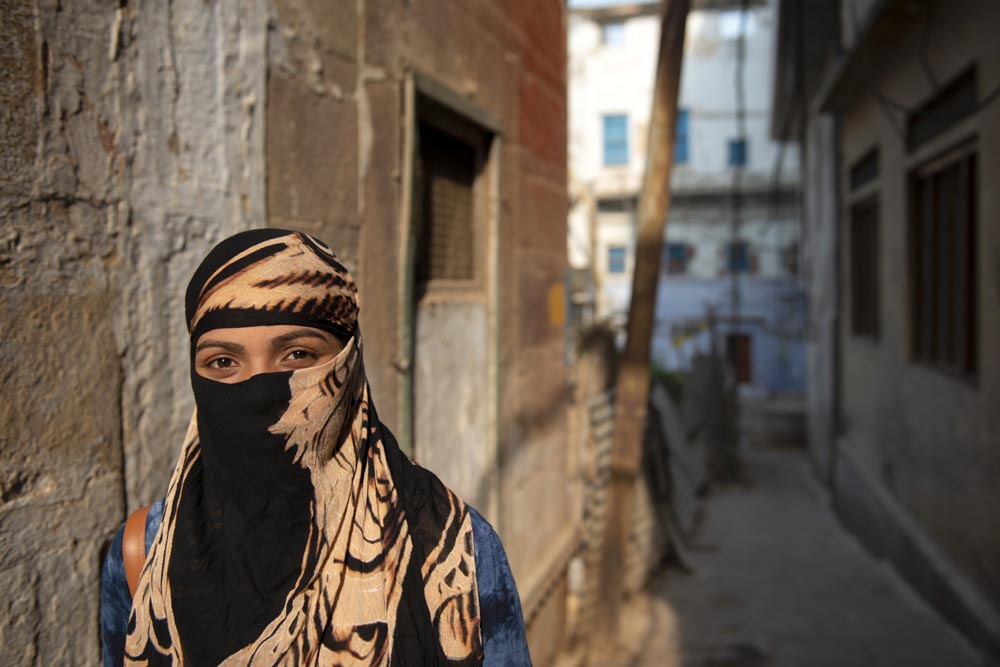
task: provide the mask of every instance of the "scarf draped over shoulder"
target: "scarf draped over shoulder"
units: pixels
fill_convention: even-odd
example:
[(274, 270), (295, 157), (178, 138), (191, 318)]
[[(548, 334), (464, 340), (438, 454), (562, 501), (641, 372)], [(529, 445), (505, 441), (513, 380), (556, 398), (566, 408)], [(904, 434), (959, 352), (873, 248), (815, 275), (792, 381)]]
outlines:
[(355, 282), (333, 252), (321, 242), (303, 233), (269, 229), (241, 233), (220, 243), (198, 268), (187, 290), (186, 309), (193, 350), (201, 334), (218, 328), (296, 323), (329, 331), (345, 342), (344, 350), (328, 363), (290, 372), (261, 374), (232, 385), (200, 377), (191, 369), (196, 408), (165, 498), (163, 521), (143, 568), (127, 627), (125, 665), (328, 666), (481, 665), (482, 655), (472, 520), (467, 506), (432, 474), (410, 462), (377, 417), (364, 371)]

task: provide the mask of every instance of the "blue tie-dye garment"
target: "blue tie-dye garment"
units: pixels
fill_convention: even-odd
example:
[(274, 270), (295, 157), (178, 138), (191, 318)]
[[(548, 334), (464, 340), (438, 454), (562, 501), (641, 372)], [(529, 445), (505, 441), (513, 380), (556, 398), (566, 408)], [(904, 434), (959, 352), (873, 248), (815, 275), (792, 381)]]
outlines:
[[(531, 663), (527, 645), (520, 601), (504, 550), (499, 538), (489, 523), (475, 510), (469, 506), (475, 542), (475, 555), (485, 667), (530, 667)], [(117, 532), (110, 546), (102, 571), (100, 613), (104, 667), (119, 667), (123, 664), (126, 629), (132, 601), (126, 578), (122, 553), (123, 525)], [(151, 506), (146, 522), (145, 546), (148, 551), (162, 520), (164, 501), (160, 500)]]

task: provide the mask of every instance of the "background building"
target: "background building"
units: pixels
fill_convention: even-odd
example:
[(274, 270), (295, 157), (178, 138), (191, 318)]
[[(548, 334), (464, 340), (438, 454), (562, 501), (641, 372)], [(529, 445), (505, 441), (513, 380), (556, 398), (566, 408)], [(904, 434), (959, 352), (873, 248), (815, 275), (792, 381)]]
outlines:
[[(709, 318), (716, 322), (745, 391), (770, 394), (802, 392), (804, 385), (803, 329), (804, 299), (797, 286), (799, 225), (797, 148), (774, 141), (769, 134), (774, 15), (767, 2), (754, 2), (744, 16), (738, 2), (695, 3), (688, 19), (677, 122), (670, 216), (664, 241), (653, 352), (654, 363), (668, 369), (689, 368), (691, 357), (709, 347)], [(659, 2), (571, 10), (569, 37), (570, 59), (570, 185), (569, 261), (576, 271), (593, 270), (595, 315), (621, 323), (627, 314), (634, 254), (635, 219), (646, 156), (646, 143), (659, 36)]]
[(1000, 652), (1000, 534), (994, 509), (1000, 501), (997, 435), (1000, 430), (1000, 266), (997, 181), (1000, 175), (1000, 48), (992, 27), (1000, 24), (1000, 5), (985, 0), (937, 1), (781, 1), (776, 76), (774, 128), (779, 137), (800, 140), (807, 157), (802, 166), (806, 197), (805, 267), (810, 298), (809, 390), (810, 454), (819, 476), (829, 484), (841, 519), (877, 554), (890, 560), (941, 612), (979, 644)]
[(0, 584), (9, 597), (0, 619), (0, 664), (97, 664), (98, 572), (106, 545), (128, 511), (163, 496), (192, 408), (182, 296), (193, 269), (214, 242), (241, 229), (266, 225), (301, 229), (328, 240), (359, 280), (368, 374), (381, 417), (412, 453), (487, 515), (504, 539), (529, 621), (529, 641), (537, 664), (547, 664), (562, 636), (566, 562), (577, 546), (576, 529), (566, 490), (566, 373), (563, 350), (566, 201), (565, 8), (561, 1), (455, 3), (444, 13), (436, 1), (332, 3), (321, 0), (184, 0), (167, 3), (3, 1), (0, 138), (0, 352), (3, 356), (0, 469)]

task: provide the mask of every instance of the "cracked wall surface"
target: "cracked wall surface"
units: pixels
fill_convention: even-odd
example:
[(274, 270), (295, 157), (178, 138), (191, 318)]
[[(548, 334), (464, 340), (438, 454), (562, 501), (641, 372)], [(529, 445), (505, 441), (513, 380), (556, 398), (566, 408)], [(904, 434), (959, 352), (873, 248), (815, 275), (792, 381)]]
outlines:
[(189, 346), (183, 320), (183, 292), (193, 268), (216, 241), (240, 229), (266, 225), (302, 229), (328, 241), (360, 280), (367, 369), (383, 420), (395, 429), (401, 416), (400, 267), (404, 156), (404, 90), (407, 73), (420, 69), (497, 120), (499, 127), (496, 258), (499, 267), (493, 318), (497, 325), (496, 504), (496, 519), (526, 601), (538, 615), (529, 628), (535, 659), (543, 664), (561, 635), (561, 564), (541, 533), (571, 538), (572, 510), (564, 496), (566, 379), (562, 328), (552, 315), (552, 288), (561, 285), (565, 268), (565, 9), (560, 0), (470, 3), (442, 13), (436, 0), (327, 2), (320, 0), (72, 0), (0, 0), (0, 152), (0, 529), (0, 580), (9, 602), (0, 615), (0, 665), (98, 664), (98, 585), (103, 551), (128, 511), (163, 496), (190, 417)]
[(264, 1), (75, 2), (3, 0), (0, 135), (0, 386), (0, 584), (8, 599), (0, 620), (0, 665), (90, 665), (99, 663), (98, 594), (100, 564), (108, 542), (127, 511), (163, 496), (192, 409), (187, 368), (189, 351), (183, 320), (183, 289), (196, 264), (215, 241), (235, 230), (264, 224), (263, 123), (269, 7)]
[[(438, 0), (358, 0), (334, 4), (318, 0), (274, 0), (276, 20), (270, 32), (267, 115), (268, 215), (272, 225), (305, 229), (328, 241), (356, 275), (362, 300), (361, 324), (365, 337), (366, 369), (381, 419), (398, 434), (404, 425), (407, 372), (401, 330), (407, 303), (400, 276), (406, 220), (406, 81), (411, 72), (420, 72), (497, 123), (496, 239), (485, 249), (496, 253), (496, 289), (489, 297), (488, 335), (496, 337), (496, 375), (495, 450), (483, 439), (440, 438), (446, 454), (427, 457), (447, 484), (468, 482), (468, 459), (493, 459), (482, 479), (492, 490), (468, 495), (497, 524), (529, 615), (529, 641), (537, 664), (546, 664), (560, 642), (563, 620), (565, 557), (573, 545), (576, 515), (567, 490), (566, 409), (568, 398), (562, 326), (552, 314), (551, 303), (561, 292), (566, 264), (566, 121), (565, 4), (556, 0), (493, 0), (442, 5)], [(467, 340), (451, 348), (455, 362), (435, 364), (433, 371), (453, 393), (421, 398), (435, 410), (462, 410), (462, 375), (473, 358), (455, 352), (481, 348), (482, 327), (459, 326)]]

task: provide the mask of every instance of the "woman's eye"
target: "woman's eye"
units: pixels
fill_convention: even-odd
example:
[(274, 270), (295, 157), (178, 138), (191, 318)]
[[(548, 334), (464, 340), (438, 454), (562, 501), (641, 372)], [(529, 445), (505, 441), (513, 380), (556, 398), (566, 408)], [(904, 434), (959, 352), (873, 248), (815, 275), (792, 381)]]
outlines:
[(208, 362), (208, 367), (220, 370), (224, 370), (232, 368), (235, 362), (230, 358), (224, 357), (218, 357)]
[(316, 358), (316, 354), (310, 351), (302, 349), (291, 350), (285, 359), (298, 362), (303, 361), (310, 361)]

